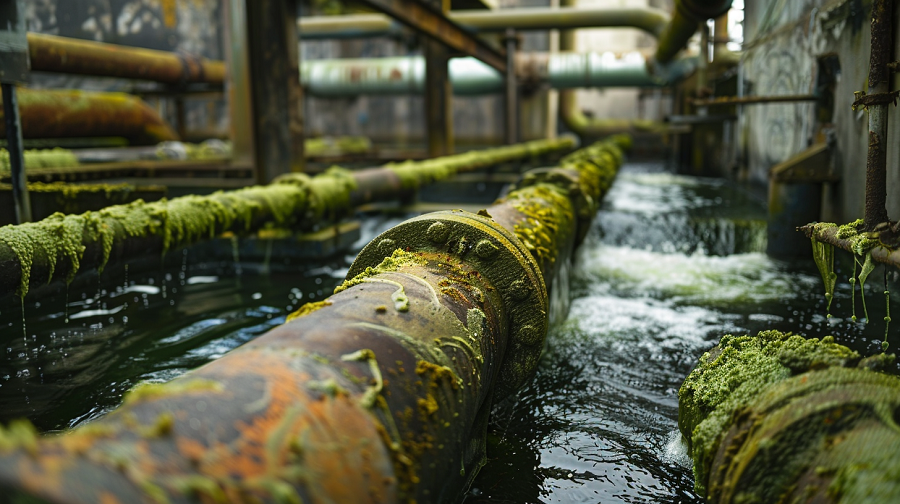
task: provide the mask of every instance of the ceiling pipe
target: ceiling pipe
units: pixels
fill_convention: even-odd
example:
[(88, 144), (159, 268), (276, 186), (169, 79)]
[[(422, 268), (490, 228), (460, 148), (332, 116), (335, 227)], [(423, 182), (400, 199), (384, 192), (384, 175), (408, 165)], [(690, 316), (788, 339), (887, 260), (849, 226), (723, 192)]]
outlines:
[[(617, 8), (613, 9), (555, 8), (540, 7), (507, 9), (497, 11), (473, 10), (450, 11), (448, 18), (474, 33), (503, 32), (509, 27), (519, 31), (575, 28), (626, 27), (637, 28), (658, 37), (671, 19), (665, 11), (652, 8)], [(307, 40), (359, 38), (395, 35), (405, 32), (403, 26), (387, 16), (379, 14), (358, 14), (339, 16), (301, 17), (298, 21), (301, 39)]]
[(665, 74), (667, 65), (673, 61), (677, 53), (686, 47), (688, 41), (697, 30), (700, 24), (723, 15), (730, 9), (733, 0), (676, 0), (673, 14), (671, 20), (660, 35), (656, 53), (649, 63), (653, 72), (657, 74)]
[[(638, 51), (618, 55), (613, 53), (519, 53), (516, 58), (516, 71), (519, 81), (534, 86), (546, 85), (556, 89), (567, 89), (589, 87), (658, 87), (669, 83), (647, 71), (646, 57)], [(424, 89), (425, 60), (420, 56), (368, 59), (305, 60), (301, 66), (301, 81), (310, 96), (329, 97), (368, 95), (392, 95), (421, 94)], [(491, 67), (471, 57), (451, 59), (449, 65), (450, 79), (455, 96), (468, 96), (502, 92), (504, 88), (504, 77)], [(679, 78), (692, 72), (697, 64), (696, 58), (691, 57), (673, 62), (670, 75)]]

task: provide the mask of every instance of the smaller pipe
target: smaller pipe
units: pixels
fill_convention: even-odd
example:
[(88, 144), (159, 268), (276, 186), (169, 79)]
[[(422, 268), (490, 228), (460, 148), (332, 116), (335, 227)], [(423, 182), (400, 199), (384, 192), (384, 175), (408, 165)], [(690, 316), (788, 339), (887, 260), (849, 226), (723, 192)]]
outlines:
[[(553, 8), (539, 7), (509, 9), (497, 11), (471, 10), (452, 11), (447, 14), (449, 18), (466, 29), (475, 33), (502, 32), (509, 28), (519, 31), (573, 28), (628, 27), (639, 29), (657, 37), (669, 21), (669, 16), (662, 10), (651, 8), (605, 8), (601, 9), (573, 8)], [(301, 37), (306, 40), (387, 36), (403, 33), (402, 25), (381, 14), (358, 14), (339, 16), (301, 17), (298, 21)]]
[[(886, 196), (888, 128), (887, 109), (890, 103), (886, 100), (868, 106), (868, 148), (866, 169), (865, 209), (864, 220), (866, 230), (873, 230), (878, 224), (889, 220), (886, 208)], [(887, 67), (893, 47), (893, 18), (892, 13), (894, 0), (875, 0), (872, 8), (870, 65), (868, 79), (870, 95), (887, 96), (890, 91), (890, 74)]]
[(775, 103), (794, 102), (817, 101), (821, 98), (816, 95), (779, 95), (775, 96), (749, 96), (745, 97), (737, 96), (733, 96), (719, 97), (707, 99), (695, 99), (689, 101), (695, 106), (713, 106), (743, 104), (758, 104)]
[(224, 62), (178, 53), (123, 46), (99, 42), (82, 40), (30, 32), (27, 36), (32, 70), (73, 74), (148, 80), (170, 84), (206, 83), (219, 84), (225, 80), (225, 66)]
[[(803, 232), (807, 237), (815, 240), (841, 249), (854, 254), (858, 254), (855, 245), (855, 241), (849, 239), (836, 237), (840, 228), (834, 225), (826, 226), (814, 224), (810, 224), (797, 228), (797, 230)], [(871, 248), (869, 252), (874, 261), (900, 268), (900, 250), (895, 246), (892, 247), (885, 244)]]
[(32, 220), (31, 205), (26, 180), (22, 131), (16, 89), (15, 84), (2, 83), (3, 106), (9, 159), (13, 201), (15, 209), (15, 220), (18, 225)]
[(518, 142), (519, 134), (519, 114), (518, 91), (518, 82), (516, 68), (516, 57), (518, 46), (518, 39), (514, 30), (510, 28), (506, 30), (505, 39), (507, 62), (507, 72), (505, 76), (505, 98), (506, 132), (506, 143), (510, 145)]

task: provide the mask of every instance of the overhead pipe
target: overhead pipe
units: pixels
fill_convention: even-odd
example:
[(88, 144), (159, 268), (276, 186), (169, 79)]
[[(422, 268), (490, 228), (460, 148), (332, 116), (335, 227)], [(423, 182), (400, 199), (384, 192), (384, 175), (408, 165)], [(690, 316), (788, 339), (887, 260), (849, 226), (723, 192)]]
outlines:
[(150, 203), (141, 201), (77, 215), (55, 215), (41, 221), (17, 226), (0, 227), (0, 298), (15, 292), (23, 299), (31, 287), (62, 279), (71, 282), (77, 273), (95, 268), (102, 272), (107, 265), (154, 252), (163, 252), (217, 236), (227, 231), (242, 234), (252, 232), (267, 224), (285, 228), (307, 228), (345, 215), (357, 206), (375, 201), (391, 200), (410, 193), (422, 185), (445, 179), (455, 174), (506, 162), (531, 158), (572, 148), (575, 144), (571, 137), (552, 140), (543, 140), (414, 162), (399, 163), (353, 172), (336, 168), (312, 178), (300, 173), (286, 175), (273, 184), (202, 196), (193, 195)]
[(182, 85), (194, 83), (221, 84), (225, 78), (225, 62), (212, 60), (187, 54), (132, 47), (29, 32), (27, 36), (32, 71), (41, 71), (85, 75), (147, 80), (174, 85)]
[[(449, 11), (448, 18), (470, 31), (477, 33), (502, 32), (509, 28), (519, 31), (576, 28), (627, 27), (639, 29), (656, 37), (660, 35), (670, 19), (666, 12), (655, 8), (554, 8), (539, 7), (496, 10), (469, 10)], [(403, 26), (382, 14), (356, 14), (339, 16), (301, 17), (298, 21), (301, 39), (306, 40), (352, 38), (386, 36), (403, 32)]]
[[(675, 12), (669, 21), (659, 30), (648, 32), (659, 39), (656, 54), (646, 62), (648, 75), (662, 83), (673, 83), (683, 79), (695, 70), (698, 62), (696, 58), (675, 60), (676, 53), (684, 48), (688, 40), (696, 30), (700, 22), (699, 16), (706, 15), (702, 20), (718, 17), (730, 8), (731, 0), (676, 0)], [(566, 91), (560, 93), (559, 111), (567, 128), (583, 138), (594, 138), (619, 131), (658, 131), (666, 129), (667, 125), (652, 121), (630, 120), (625, 122), (619, 121), (612, 123), (607, 119), (596, 120), (586, 115), (578, 107), (574, 92)], [(565, 51), (575, 51), (574, 30), (565, 30), (560, 33), (560, 50)], [(573, 6), (576, 0), (562, 0), (562, 5)], [(693, 61), (693, 66), (686, 66), (687, 61)]]
[[(109, 137), (124, 137), (134, 144), (147, 145), (178, 139), (177, 135), (158, 113), (137, 97), (122, 93), (100, 92), (88, 92), (76, 90), (38, 90), (23, 88), (17, 90), (23, 137), (27, 139), (40, 138), (80, 138), (92, 136)], [(0, 135), (5, 134), (5, 127), (0, 130)]]
[(617, 172), (626, 138), (585, 149), (553, 170), (533, 174), (532, 180), (479, 214), (457, 211), (426, 214), (392, 228), (365, 247), (351, 267), (346, 280), (327, 300), (304, 305), (281, 326), (214, 361), (165, 384), (142, 385), (127, 394), (119, 410), (62, 435), (39, 437), (29, 423), (19, 422), (0, 432), (0, 486), (9, 498), (45, 500), (61, 504), (104, 502), (259, 502), (458, 503), (484, 462), (488, 419), (492, 408), (528, 380), (535, 370), (548, 326), (548, 292), (559, 263), (568, 260), (581, 216), (594, 213)]
[[(558, 90), (586, 87), (656, 87), (666, 85), (667, 81), (652, 75), (647, 71), (646, 58), (639, 52), (635, 51), (619, 55), (612, 53), (519, 53), (516, 57), (516, 73), (520, 82), (536, 85), (547, 85)], [(419, 56), (356, 59), (306, 60), (301, 64), (301, 82), (311, 96), (325, 97), (352, 96), (363, 94), (385, 95), (420, 94), (424, 91), (425, 59)], [(450, 81), (455, 95), (468, 96), (503, 92), (506, 81), (501, 74), (489, 66), (472, 57), (452, 58), (449, 64)], [(673, 63), (670, 76), (677, 79), (693, 71), (697, 59), (688, 57)]]

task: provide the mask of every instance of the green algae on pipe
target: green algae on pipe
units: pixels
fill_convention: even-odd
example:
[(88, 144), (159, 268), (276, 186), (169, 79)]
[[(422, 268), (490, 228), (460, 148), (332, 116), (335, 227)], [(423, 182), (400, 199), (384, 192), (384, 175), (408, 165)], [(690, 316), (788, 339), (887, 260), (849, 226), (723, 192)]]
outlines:
[(830, 246), (834, 246), (859, 256), (871, 256), (872, 260), (900, 268), (900, 226), (894, 222), (893, 226), (886, 224), (879, 227), (873, 232), (860, 231), (862, 224), (862, 219), (840, 226), (833, 223), (813, 223), (797, 228), (808, 237)]
[[(80, 164), (76, 156), (71, 150), (59, 148), (51, 149), (30, 149), (24, 151), (25, 169), (50, 168), (65, 168), (77, 166)], [(0, 176), (7, 175), (10, 171), (9, 154), (6, 149), (0, 149)]]
[(42, 221), (18, 226), (0, 227), (0, 294), (15, 292), (24, 297), (31, 285), (46, 283), (56, 278), (70, 282), (80, 268), (96, 268), (101, 272), (110, 260), (127, 260), (155, 251), (163, 252), (213, 237), (223, 232), (248, 233), (267, 223), (286, 228), (314, 226), (324, 219), (332, 220), (345, 216), (356, 205), (397, 196), (401, 190), (444, 179), (458, 172), (567, 149), (575, 145), (573, 139), (543, 140), (462, 154), (405, 164), (387, 169), (373, 169), (354, 172), (335, 167), (313, 178), (301, 174), (290, 174), (267, 186), (256, 186), (229, 192), (218, 192), (208, 196), (189, 196), (150, 203), (139, 201), (79, 215), (54, 215)]
[(696, 490), (711, 503), (787, 502), (890, 503), (900, 500), (900, 465), (896, 456), (900, 447), (900, 428), (897, 424), (897, 413), (900, 408), (900, 378), (874, 371), (892, 362), (895, 356), (880, 354), (866, 359), (827, 336), (821, 340), (767, 330), (754, 337), (726, 335), (714, 349), (704, 354), (679, 391), (679, 426), (693, 458)]
[[(27, 424), (18, 423), (0, 433), (0, 488), (14, 498), (38, 498), (60, 503), (115, 502), (337, 502), (458, 502), (484, 462), (488, 419), (494, 404), (509, 396), (535, 369), (546, 331), (547, 297), (544, 281), (552, 281), (553, 269), (542, 274), (536, 260), (511, 230), (486, 216), (457, 211), (426, 214), (394, 228), (396, 241), (387, 232), (371, 242), (352, 266), (345, 284), (324, 302), (303, 307), (283, 325), (216, 360), (166, 384), (139, 388), (128, 394), (121, 408), (94, 422), (61, 435), (38, 438)], [(548, 188), (539, 184), (516, 191), (523, 200)], [(304, 185), (296, 175), (281, 185)], [(407, 239), (421, 240), (423, 247), (407, 247)], [(528, 355), (516, 352), (520, 344), (531, 347)], [(572, 194), (569, 186), (558, 194)]]

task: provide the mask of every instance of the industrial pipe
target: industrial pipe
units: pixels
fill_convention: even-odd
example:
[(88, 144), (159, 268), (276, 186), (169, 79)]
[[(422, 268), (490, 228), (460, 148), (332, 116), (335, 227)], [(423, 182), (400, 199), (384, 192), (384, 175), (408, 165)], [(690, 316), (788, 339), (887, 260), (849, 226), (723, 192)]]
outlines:
[[(642, 30), (656, 37), (660, 35), (669, 20), (667, 13), (661, 10), (652, 8), (606, 8), (600, 9), (578, 8), (552, 8), (539, 7), (496, 10), (462, 10), (448, 12), (448, 18), (470, 31), (477, 33), (502, 32), (509, 28), (519, 31), (576, 28), (629, 27)], [(379, 14), (358, 14), (341, 16), (299, 17), (298, 24), (301, 38), (307, 40), (387, 36), (402, 33), (404, 27), (387, 16)]]
[(889, 367), (895, 355), (879, 354), (863, 359), (858, 353), (836, 343), (830, 335), (819, 339), (764, 330), (754, 337), (725, 335), (716, 347), (704, 354), (679, 391), (679, 427), (693, 459), (696, 491), (711, 504), (733, 504), (755, 502), (871, 503), (876, 504), (900, 502), (899, 466), (897, 454), (900, 449), (900, 427), (897, 420), (900, 409), (900, 378), (875, 371)]
[(30, 32), (27, 36), (29, 53), (32, 70), (73, 74), (149, 80), (174, 85), (193, 83), (221, 84), (225, 78), (225, 62), (211, 60), (186, 54), (146, 49), (56, 36)]
[[(545, 84), (558, 89), (567, 89), (585, 87), (656, 87), (666, 85), (670, 82), (647, 72), (646, 59), (639, 51), (619, 55), (612, 53), (518, 53), (516, 59), (516, 73), (519, 80), (534, 85)], [(399, 57), (358, 59), (315, 60), (303, 61), (301, 65), (301, 81), (310, 95), (323, 97), (352, 96), (363, 94), (389, 95), (398, 94), (421, 94), (424, 89), (425, 61), (423, 57)], [(505, 80), (496, 70), (474, 58), (451, 58), (449, 65), (450, 80), (455, 94), (463, 96), (503, 92)], [(690, 57), (673, 62), (668, 78), (677, 80), (692, 72), (696, 66), (696, 58)]]
[(356, 206), (378, 200), (389, 200), (414, 190), (421, 185), (448, 178), (456, 173), (573, 148), (574, 140), (570, 137), (556, 140), (540, 140), (522, 144), (460, 154), (429, 160), (388, 165), (384, 167), (353, 172), (335, 168), (311, 179), (303, 174), (288, 174), (269, 186), (257, 186), (230, 192), (218, 192), (208, 196), (189, 196), (149, 203), (141, 201), (77, 215), (57, 214), (39, 222), (15, 226), (0, 227), (0, 297), (15, 292), (23, 298), (32, 285), (41, 285), (57, 279), (73, 280), (76, 273), (96, 268), (101, 272), (107, 264), (131, 259), (152, 252), (162, 252), (214, 237), (228, 230), (238, 234), (251, 232), (268, 223), (287, 228), (309, 228), (321, 222), (341, 217)]
[[(134, 144), (156, 144), (164, 141), (177, 140), (177, 135), (160, 117), (156, 112), (140, 99), (124, 93), (88, 92), (73, 90), (36, 90), (20, 88), (18, 96), (23, 138), (80, 138), (90, 136), (124, 137)], [(4, 126), (0, 135), (6, 134)]]
[(697, 30), (699, 24), (723, 15), (730, 9), (732, 0), (676, 0), (673, 14), (671, 19), (659, 37), (656, 53), (650, 64), (655, 73), (665, 74), (664, 67), (674, 60), (676, 54), (684, 48), (689, 40)]
[(301, 307), (283, 325), (212, 362), (166, 384), (139, 386), (126, 395), (123, 406), (105, 417), (63, 435), (39, 438), (27, 422), (14, 423), (0, 435), (0, 485), (11, 498), (37, 498), (59, 503), (116, 502), (373, 502), (458, 502), (484, 462), (487, 424), (492, 405), (508, 396), (532, 375), (543, 347), (549, 308), (546, 286), (552, 279), (555, 256), (574, 233), (578, 202), (599, 202), (616, 172), (624, 139), (615, 139), (561, 165), (560, 186), (546, 178), (511, 193), (506, 200), (477, 214), (458, 211), (433, 213), (411, 219), (373, 240), (358, 256), (345, 281), (329, 299)]

